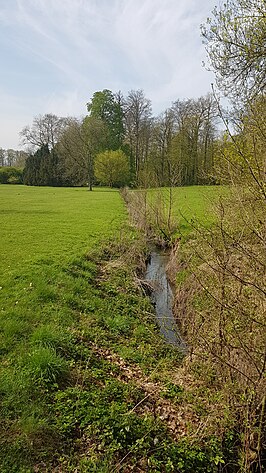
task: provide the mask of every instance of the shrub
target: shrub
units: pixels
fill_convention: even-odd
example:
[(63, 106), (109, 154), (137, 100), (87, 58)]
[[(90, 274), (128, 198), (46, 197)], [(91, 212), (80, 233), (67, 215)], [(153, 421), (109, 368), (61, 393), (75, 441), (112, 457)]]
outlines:
[(13, 167), (9, 167), (5, 166), (4, 167), (0, 167), (0, 184), (22, 184), (23, 182), (23, 173), (22, 169)]

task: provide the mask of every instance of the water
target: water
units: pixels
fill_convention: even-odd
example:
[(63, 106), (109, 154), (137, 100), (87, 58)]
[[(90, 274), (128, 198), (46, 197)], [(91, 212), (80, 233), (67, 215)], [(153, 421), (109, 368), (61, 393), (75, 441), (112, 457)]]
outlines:
[(180, 334), (172, 311), (173, 297), (173, 292), (170, 284), (167, 278), (166, 269), (169, 259), (169, 253), (166, 252), (152, 251), (147, 266), (145, 278), (152, 288), (151, 299), (155, 307), (156, 317), (160, 330), (167, 342), (173, 345), (178, 346), (182, 351), (186, 351), (186, 345)]

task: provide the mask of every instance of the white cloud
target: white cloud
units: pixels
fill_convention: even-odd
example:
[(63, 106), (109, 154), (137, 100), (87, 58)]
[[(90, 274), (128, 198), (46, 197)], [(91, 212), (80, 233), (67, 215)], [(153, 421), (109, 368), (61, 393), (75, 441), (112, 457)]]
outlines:
[[(59, 115), (78, 114), (85, 114), (85, 104), (96, 90), (104, 88), (126, 92), (131, 89), (143, 88), (147, 96), (152, 99), (155, 112), (161, 111), (179, 97), (198, 96), (208, 92), (212, 77), (201, 68), (201, 61), (204, 57), (204, 50), (201, 44), (199, 26), (215, 5), (215, 0), (144, 0), (2, 0), (4, 6), (0, 8), (0, 23), (4, 29), (5, 41), (9, 44), (10, 56), (17, 54), (25, 61), (25, 70), (18, 72), (20, 82), (19, 88), (13, 89), (8, 81), (2, 85), (7, 95), (15, 98), (18, 92), (17, 101), (21, 103), (19, 117), (25, 115), (25, 125), (27, 122), (26, 117), (50, 111)], [(27, 76), (37, 76), (33, 94), (27, 89)], [(4, 110), (10, 117), (18, 110), (15, 106)], [(14, 142), (17, 140), (16, 116), (13, 121)], [(5, 138), (0, 136), (0, 147)], [(13, 120), (7, 119), (8, 127)], [(4, 62), (10, 59), (4, 56)]]

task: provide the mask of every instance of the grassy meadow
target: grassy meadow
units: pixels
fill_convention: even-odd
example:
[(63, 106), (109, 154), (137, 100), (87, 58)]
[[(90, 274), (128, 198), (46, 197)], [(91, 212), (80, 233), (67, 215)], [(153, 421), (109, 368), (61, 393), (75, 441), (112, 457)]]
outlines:
[[(154, 321), (150, 300), (142, 294), (135, 281), (145, 257), (145, 244), (137, 233), (128, 227), (126, 209), (118, 191), (98, 188), (91, 192), (80, 188), (53, 188), (0, 185), (1, 240), (0, 287), (0, 398), (1, 402), (0, 459), (1, 472), (97, 472), (126, 471), (130, 468), (141, 468), (145, 471), (169, 471), (194, 472), (214, 472), (217, 445), (209, 452), (183, 438), (179, 443), (169, 433), (169, 426), (160, 417), (160, 409), (172, 409), (171, 398), (181, 399), (182, 389), (172, 378), (172, 371), (180, 364), (180, 354), (162, 340)], [(176, 189), (178, 200), (184, 211), (195, 208), (201, 219), (205, 209), (200, 188)]]
[(118, 193), (110, 189), (97, 189), (92, 193), (88, 192), (86, 188), (66, 188), (36, 187), (0, 185), (0, 194), (1, 236), (0, 242), (1, 260), (1, 270), (6, 270), (6, 266), (15, 267), (23, 267), (26, 262), (36, 261), (41, 258), (65, 259), (73, 257), (89, 248), (99, 238), (112, 234), (126, 217), (126, 213)]
[(168, 188), (155, 189), (150, 191), (150, 202), (156, 206), (156, 202), (161, 201), (166, 214), (167, 216), (169, 207), (171, 204), (171, 218), (177, 226), (177, 234), (187, 238), (193, 230), (193, 226), (199, 224), (207, 228), (211, 226), (215, 221), (216, 217), (215, 218), (216, 207), (220, 196), (225, 196), (228, 192), (228, 188), (220, 186), (193, 186), (189, 187), (178, 187), (170, 189)]
[(224, 195), (227, 191), (225, 187), (209, 186), (193, 186), (191, 187), (181, 187), (173, 189), (173, 215), (181, 225), (181, 229), (186, 226), (187, 221), (196, 219), (202, 224), (208, 226), (212, 224), (215, 220), (214, 210), (220, 195)]
[[(45, 397), (42, 384), (52, 385), (69, 370), (67, 353), (73, 343), (73, 336), (70, 332), (78, 321), (78, 315), (84, 308), (78, 306), (77, 297), (86, 292), (86, 278), (90, 279), (95, 269), (93, 264), (84, 260), (84, 254), (101, 240), (111, 238), (126, 220), (126, 212), (118, 193), (107, 189), (96, 190), (92, 193), (80, 188), (50, 188), (0, 185), (0, 194), (1, 235), (0, 242), (1, 255), (0, 266), (0, 333), (1, 375), (0, 388), (3, 399), (2, 410), (4, 431), (9, 432), (7, 439), (13, 436), (13, 430), (20, 432), (18, 439), (22, 438), (26, 431), (30, 435), (40, 430), (40, 425), (47, 422), (48, 416), (44, 408)], [(7, 462), (10, 455), (9, 448), (16, 448), (7, 442), (6, 448), (1, 449)], [(14, 471), (19, 471), (19, 459), (15, 458)], [(81, 273), (84, 272), (84, 277), (72, 276), (71, 272)], [(6, 469), (0, 471), (13, 471), (12, 466), (7, 463)], [(36, 386), (39, 385), (39, 395), (36, 394)], [(31, 393), (35, 392), (35, 399), (31, 399)]]

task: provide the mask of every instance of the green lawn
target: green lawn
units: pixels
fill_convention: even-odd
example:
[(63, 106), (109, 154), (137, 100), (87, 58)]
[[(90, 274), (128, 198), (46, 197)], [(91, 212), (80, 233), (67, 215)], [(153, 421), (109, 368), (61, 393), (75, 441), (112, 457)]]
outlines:
[[(65, 358), (69, 358), (73, 338), (70, 332), (78, 325), (80, 314), (87, 311), (82, 300), (86, 293), (88, 307), (92, 295), (88, 285), (93, 276), (95, 269), (94, 265), (84, 259), (85, 253), (99, 242), (112, 237), (126, 220), (127, 214), (118, 192), (107, 189), (95, 189), (92, 193), (83, 188), (59, 188), (0, 185), (0, 213), (1, 217), (0, 238), (0, 358), (1, 362), (0, 377), (0, 399), (2, 403), (2, 434), (6, 431), (7, 446), (0, 441), (0, 449), (7, 460), (7, 471), (12, 471), (12, 432), (17, 431), (20, 440), (29, 430), (37, 432), (39, 424), (48, 422), (48, 415), (45, 410), (47, 386), (43, 389), (44, 376), (54, 384), (69, 368)], [(20, 471), (18, 458), (15, 458), (14, 471)], [(28, 426), (28, 422), (33, 422), (32, 428)], [(84, 271), (84, 277), (78, 277)]]
[(1, 220), (0, 237), (0, 249), (1, 255), (0, 270), (5, 271), (8, 266), (13, 269), (22, 267), (28, 262), (42, 258), (47, 258), (65, 260), (84, 252), (99, 238), (112, 234), (126, 217), (126, 213), (123, 204), (117, 191), (108, 189), (95, 189), (92, 193), (83, 188), (59, 188), (0, 185), (0, 214)]
[(216, 219), (216, 207), (220, 196), (226, 196), (228, 192), (228, 188), (224, 186), (192, 186), (188, 187), (180, 187), (169, 189), (170, 188), (151, 189), (149, 192), (149, 197), (152, 208), (156, 209), (156, 205), (163, 206), (165, 215), (167, 220), (169, 206), (171, 205), (171, 219), (175, 224), (177, 235), (189, 238), (194, 226), (200, 225), (206, 227), (212, 226)]
[(175, 188), (173, 194), (173, 215), (177, 222), (179, 232), (186, 237), (190, 233), (192, 226), (199, 224), (205, 227), (209, 227), (215, 222), (216, 218), (215, 216), (216, 208), (220, 196), (227, 196), (228, 188), (220, 186), (193, 186), (189, 187)]
[(212, 216), (213, 206), (217, 202), (220, 195), (226, 193), (226, 188), (219, 186), (192, 186), (190, 187), (179, 187), (174, 189), (174, 195), (173, 199), (174, 213), (177, 217), (182, 214), (187, 219), (196, 218), (202, 222), (209, 222), (213, 221), (213, 214)]

